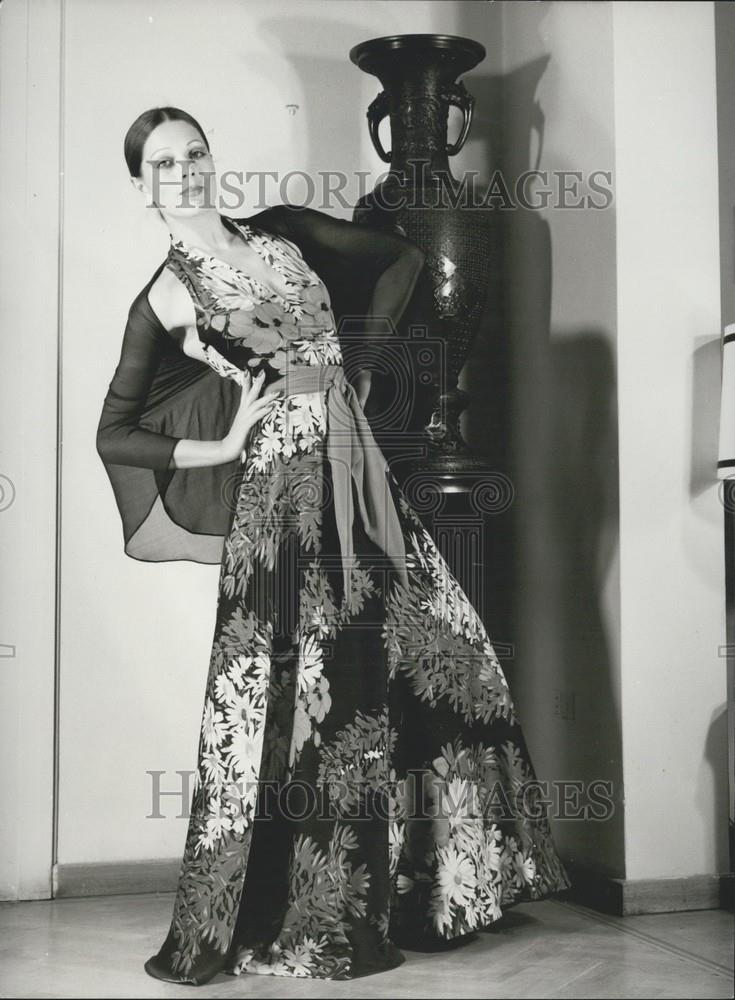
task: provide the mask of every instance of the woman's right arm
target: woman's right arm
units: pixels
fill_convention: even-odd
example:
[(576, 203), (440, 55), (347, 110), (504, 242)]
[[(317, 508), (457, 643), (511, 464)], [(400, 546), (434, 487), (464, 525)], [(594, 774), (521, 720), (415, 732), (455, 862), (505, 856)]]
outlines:
[(139, 422), (147, 396), (160, 361), (163, 346), (156, 324), (134, 302), (128, 314), (119, 361), (105, 397), (96, 435), (96, 449), (104, 463), (155, 469), (174, 468), (173, 453), (181, 439), (140, 427)]
[(134, 302), (129, 311), (119, 361), (105, 398), (96, 436), (97, 451), (104, 463), (164, 470), (222, 465), (234, 460), (242, 453), (251, 426), (266, 413), (275, 393), (258, 398), (262, 380), (256, 379), (250, 387), (243, 389), (238, 410), (226, 438), (218, 440), (199, 440), (177, 437), (141, 427), (139, 422), (154, 376), (159, 365), (164, 344), (162, 337), (163, 327), (151, 309), (146, 311)]
[(223, 439), (216, 441), (203, 441), (191, 439), (179, 439), (173, 453), (173, 459), (176, 468), (185, 468), (225, 464), (233, 461), (242, 455), (251, 429), (268, 411), (279, 394), (274, 392), (259, 396), (266, 373), (262, 372), (242, 389), (239, 405), (229, 432)]

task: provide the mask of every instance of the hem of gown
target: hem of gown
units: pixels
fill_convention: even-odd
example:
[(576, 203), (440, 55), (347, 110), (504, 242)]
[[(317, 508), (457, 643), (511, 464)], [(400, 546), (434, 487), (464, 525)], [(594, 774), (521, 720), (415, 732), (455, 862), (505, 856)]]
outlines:
[(477, 934), (491, 931), (505, 916), (509, 910), (518, 905), (542, 901), (564, 895), (573, 887), (568, 877), (558, 885), (541, 890), (533, 890), (528, 887), (512, 899), (500, 904), (498, 915), (492, 920), (469, 930), (463, 930), (451, 936), (446, 936), (426, 927), (417, 930), (396, 926), (390, 928), (390, 939), (398, 948), (421, 953), (428, 953), (449, 951), (473, 940)]
[[(200, 982), (196, 977), (187, 977), (175, 976), (174, 974), (166, 975), (156, 969), (155, 962), (157, 955), (148, 959), (144, 964), (144, 971), (151, 977), (160, 981), (168, 982), (179, 985), (190, 985), (194, 986), (201, 985), (209, 981), (210, 976)], [(217, 975), (216, 971), (213, 975)]]
[(233, 969), (222, 969), (226, 974), (237, 977), (251, 975), (268, 975), (277, 978), (330, 981), (334, 982), (355, 980), (390, 971), (403, 965), (406, 961), (406, 957), (394, 943), (390, 942), (394, 959), (379, 966), (359, 969), (354, 972), (350, 972), (342, 976), (329, 977), (307, 976), (296, 976), (292, 974), (268, 972), (265, 968), (261, 971), (257, 970), (246, 970), (238, 972)]
[[(571, 889), (571, 882), (542, 891), (525, 891), (505, 903), (495, 919), (470, 930), (461, 932), (450, 937), (443, 936), (425, 929), (418, 932), (396, 927), (391, 930), (389, 941), (393, 959), (379, 966), (360, 970), (338, 977), (330, 977), (330, 981), (350, 981), (393, 970), (404, 964), (407, 959), (402, 950), (424, 953), (439, 953), (451, 951), (475, 940), (478, 934), (491, 931), (513, 907), (524, 903), (540, 901), (558, 896)], [(327, 977), (290, 975), (262, 970), (236, 971), (224, 955), (221, 966), (201, 977), (168, 975), (158, 971), (155, 964), (158, 954), (147, 960), (143, 967), (148, 975), (161, 981), (182, 985), (200, 986), (208, 983), (220, 973), (234, 977), (246, 975), (271, 975), (278, 978), (309, 979), (326, 979)]]
[[(285, 975), (281, 973), (273, 973), (266, 971), (237, 971), (223, 959), (223, 964), (219, 967), (203, 976), (177, 976), (172, 973), (168, 975), (156, 968), (156, 955), (148, 959), (144, 964), (144, 971), (153, 978), (178, 985), (202, 986), (207, 984), (221, 973), (234, 977), (238, 977), (246, 975), (271, 975), (278, 978), (301, 979), (322, 979), (326, 977)], [(406, 960), (405, 956), (394, 943), (390, 942), (392, 953), (392, 960), (375, 967), (359, 969), (341, 977), (334, 977), (331, 981), (350, 980), (364, 978), (368, 976), (390, 971), (403, 965)]]

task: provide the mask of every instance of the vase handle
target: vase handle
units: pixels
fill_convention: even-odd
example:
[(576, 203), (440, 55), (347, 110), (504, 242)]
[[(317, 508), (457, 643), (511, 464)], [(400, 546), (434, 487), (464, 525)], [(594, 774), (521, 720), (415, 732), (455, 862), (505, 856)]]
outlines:
[(381, 92), (371, 103), (368, 108), (367, 115), (370, 138), (376, 151), (381, 159), (388, 164), (391, 161), (392, 151), (386, 152), (382, 145), (379, 135), (379, 125), (388, 113), (388, 100), (385, 92)]
[(446, 87), (443, 95), (449, 104), (457, 107), (463, 112), (463, 124), (459, 136), (455, 142), (446, 146), (446, 151), (448, 156), (456, 155), (464, 145), (471, 127), (475, 100), (474, 96), (467, 91), (462, 81), (456, 84), (451, 84)]

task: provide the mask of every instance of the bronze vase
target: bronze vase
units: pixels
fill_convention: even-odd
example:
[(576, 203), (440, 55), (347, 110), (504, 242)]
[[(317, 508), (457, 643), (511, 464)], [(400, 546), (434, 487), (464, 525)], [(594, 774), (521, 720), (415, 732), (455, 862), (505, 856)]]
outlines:
[[(421, 399), (414, 428), (423, 444), (422, 457), (411, 462), (411, 470), (425, 471), (446, 485), (488, 470), (482, 459), (470, 450), (460, 434), (459, 419), (469, 401), (467, 393), (458, 388), (458, 379), (476, 336), (485, 304), (493, 255), (493, 235), (487, 211), (476, 205), (475, 186), (455, 180), (448, 162), (463, 146), (471, 128), (474, 99), (457, 78), (485, 58), (485, 47), (472, 39), (438, 34), (408, 34), (371, 39), (352, 48), (349, 58), (362, 70), (378, 77), (384, 89), (367, 108), (368, 131), (377, 153), (391, 169), (372, 191), (357, 201), (352, 220), (375, 228), (398, 231), (416, 243), (426, 254), (425, 270), (403, 320), (402, 329), (425, 328), (437, 362), (423, 378), (428, 385), (417, 390)], [(451, 104), (462, 110), (463, 123), (456, 141), (448, 145), (448, 117)], [(388, 115), (390, 120), (391, 151), (384, 150), (379, 135), (379, 124)]]

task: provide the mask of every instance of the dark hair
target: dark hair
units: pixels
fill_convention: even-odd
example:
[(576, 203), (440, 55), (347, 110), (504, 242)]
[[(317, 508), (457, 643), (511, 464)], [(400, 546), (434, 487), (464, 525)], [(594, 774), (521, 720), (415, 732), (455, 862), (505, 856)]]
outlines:
[(124, 141), (124, 155), (131, 176), (136, 177), (140, 176), (143, 148), (146, 140), (153, 130), (164, 121), (174, 121), (178, 120), (187, 122), (199, 131), (208, 152), (210, 148), (204, 131), (196, 120), (188, 113), (178, 108), (168, 106), (152, 108), (140, 114), (127, 131)]

